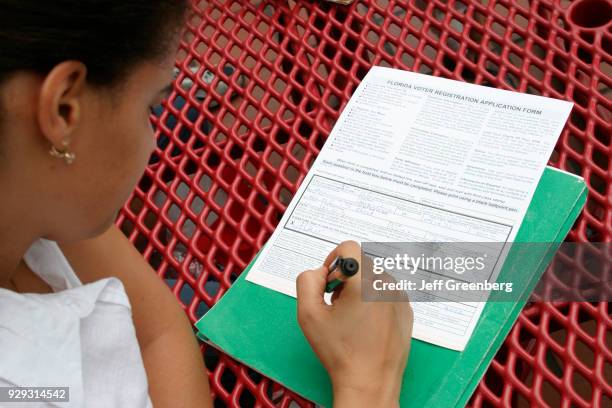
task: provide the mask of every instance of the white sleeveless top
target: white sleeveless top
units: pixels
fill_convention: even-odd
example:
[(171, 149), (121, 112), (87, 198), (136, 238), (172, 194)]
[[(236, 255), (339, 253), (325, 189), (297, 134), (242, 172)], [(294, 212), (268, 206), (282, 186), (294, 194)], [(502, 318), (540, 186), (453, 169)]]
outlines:
[(122, 283), (116, 278), (106, 278), (83, 286), (56, 243), (45, 239), (40, 239), (34, 243), (25, 255), (24, 260), (31, 270), (49, 285), (55, 293), (45, 294), (20, 294), (0, 287), (0, 386), (43, 387), (69, 387), (69, 403), (7, 404), (13, 407), (23, 406), (32, 407), (152, 407), (145, 370), (133, 323), (130, 304)]

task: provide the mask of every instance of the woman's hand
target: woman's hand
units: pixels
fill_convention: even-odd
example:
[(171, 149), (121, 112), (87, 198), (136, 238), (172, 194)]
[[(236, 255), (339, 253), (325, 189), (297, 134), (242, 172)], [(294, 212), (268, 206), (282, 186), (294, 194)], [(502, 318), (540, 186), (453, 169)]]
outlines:
[(338, 294), (334, 293), (333, 305), (327, 305), (323, 299), (329, 265), (336, 256), (349, 257), (359, 260), (361, 256), (360, 245), (353, 241), (345, 241), (329, 254), (323, 266), (319, 269), (306, 271), (300, 274), (297, 279), (298, 321), (307, 339), (330, 375), (333, 386), (335, 407), (381, 406), (398, 406), (402, 378), (409, 353), (413, 319), (412, 311), (408, 301), (400, 302), (361, 302), (361, 266), (359, 273), (346, 281)]

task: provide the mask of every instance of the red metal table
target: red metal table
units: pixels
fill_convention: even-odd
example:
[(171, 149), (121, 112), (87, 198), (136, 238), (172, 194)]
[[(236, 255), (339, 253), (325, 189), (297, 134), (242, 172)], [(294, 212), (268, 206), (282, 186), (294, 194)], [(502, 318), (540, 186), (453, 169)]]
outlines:
[[(575, 107), (550, 160), (550, 164), (583, 176), (589, 186), (588, 204), (567, 239), (580, 242), (612, 241), (611, 144), (612, 0), (426, 1), (371, 0), (343, 6), (317, 1), (195, 1), (181, 47), (175, 89), (164, 109), (151, 118), (158, 132), (158, 146), (143, 177), (116, 221), (172, 289), (193, 323), (217, 301), (268, 238), (353, 91), (372, 65), (381, 65), (574, 101)], [(610, 406), (612, 395), (611, 321), (607, 303), (537, 303), (526, 307), (471, 400), (472, 406)], [(307, 402), (211, 348), (202, 346), (217, 404), (235, 406), (311, 406)]]

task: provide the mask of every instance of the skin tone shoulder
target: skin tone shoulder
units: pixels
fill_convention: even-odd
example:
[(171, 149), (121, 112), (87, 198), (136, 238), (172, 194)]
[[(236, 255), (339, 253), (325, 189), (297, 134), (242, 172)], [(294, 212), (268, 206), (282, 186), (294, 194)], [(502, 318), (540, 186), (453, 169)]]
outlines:
[[(86, 283), (110, 276), (121, 278), (132, 305), (134, 322), (149, 382), (149, 391), (155, 407), (204, 407), (212, 405), (201, 354), (186, 316), (167, 287), (113, 223), (119, 210), (140, 178), (155, 144), (154, 134), (149, 121), (150, 109), (167, 97), (171, 84), (177, 38), (164, 57), (138, 64), (131, 68), (120, 85), (112, 88), (94, 87), (87, 83), (87, 67), (77, 61), (63, 61), (45, 75), (19, 71), (0, 85), (0, 183), (3, 193), (3, 209), (0, 215), (0, 287), (21, 292), (49, 292), (50, 288), (25, 267), (22, 257), (33, 241), (41, 237), (57, 241), (81, 280)], [(336, 407), (372, 406), (375, 401), (387, 406), (397, 404), (403, 371), (409, 351), (412, 317), (408, 304), (363, 304), (358, 297), (358, 279), (351, 279), (331, 306), (323, 302), (326, 268), (336, 254), (359, 258), (359, 248), (354, 242), (340, 244), (321, 269), (304, 272), (298, 280), (298, 318), (306, 336), (332, 378)], [(49, 154), (51, 147), (75, 154), (72, 164)]]

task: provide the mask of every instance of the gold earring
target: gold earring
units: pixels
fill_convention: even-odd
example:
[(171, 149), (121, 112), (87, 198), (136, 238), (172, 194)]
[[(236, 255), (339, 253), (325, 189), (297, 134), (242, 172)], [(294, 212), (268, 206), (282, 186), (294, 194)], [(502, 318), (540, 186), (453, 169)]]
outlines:
[[(72, 164), (74, 161), (76, 157), (74, 153), (69, 151), (68, 149), (61, 150), (57, 149), (54, 145), (52, 145), (50, 151), (49, 149), (49, 154), (54, 157), (57, 158), (63, 159), (67, 164)], [(67, 146), (67, 143), (62, 143), (66, 146)]]

